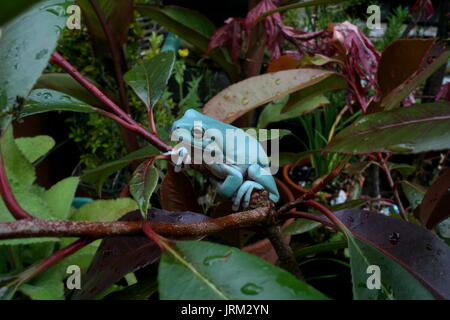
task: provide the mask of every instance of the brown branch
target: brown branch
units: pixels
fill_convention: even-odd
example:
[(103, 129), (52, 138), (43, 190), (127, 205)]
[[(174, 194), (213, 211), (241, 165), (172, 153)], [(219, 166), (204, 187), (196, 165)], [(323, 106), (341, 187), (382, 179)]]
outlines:
[(280, 262), (280, 266), (287, 271), (291, 273), (301, 280), (304, 280), (304, 278), (296, 260), (295, 256), (291, 247), (284, 240), (279, 226), (271, 226), (267, 229), (268, 233), (268, 237), (270, 241), (278, 256)]
[[(142, 234), (142, 228), (145, 220), (137, 221), (94, 222), (80, 221), (44, 220), (36, 219), (34, 220), (24, 220), (13, 222), (8, 222), (0, 223), (0, 239), (24, 238), (37, 237), (76, 237), (99, 238), (110, 236), (131, 235)], [(253, 210), (236, 213), (226, 216), (201, 222), (183, 223), (173, 223), (151, 222), (150, 225), (155, 232), (163, 236), (175, 237), (196, 236), (212, 234), (225, 230), (265, 222), (271, 217), (269, 208), (258, 208)]]

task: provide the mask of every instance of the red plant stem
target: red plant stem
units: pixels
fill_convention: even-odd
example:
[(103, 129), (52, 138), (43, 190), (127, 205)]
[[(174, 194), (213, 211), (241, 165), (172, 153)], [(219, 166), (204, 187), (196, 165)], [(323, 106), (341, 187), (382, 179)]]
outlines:
[(325, 219), (319, 215), (306, 212), (294, 211), (295, 212), (291, 212), (287, 213), (288, 216), (294, 218), (299, 218), (311, 220), (318, 222), (326, 226), (331, 227), (335, 227), (333, 223), (332, 223), (327, 219)]
[(152, 228), (149, 221), (147, 221), (147, 222), (143, 224), (142, 230), (147, 237), (153, 241), (159, 246), (161, 250), (164, 250), (164, 245), (163, 247), (162, 241), (164, 241)]
[[(128, 99), (127, 95), (126, 88), (123, 77), (123, 72), (121, 63), (122, 61), (124, 66), (125, 64), (123, 56), (123, 52), (119, 44), (115, 40), (111, 31), (110, 26), (106, 18), (98, 4), (97, 0), (89, 0), (89, 1), (97, 16), (99, 20), (106, 37), (111, 53), (114, 66), (116, 82), (118, 87), (121, 104), (123, 109), (129, 114), (131, 111), (128, 103)], [(130, 152), (136, 151), (139, 147), (136, 137), (126, 130), (122, 130), (122, 134), (126, 148)]]
[(343, 231), (347, 229), (343, 223), (327, 208), (325, 206), (314, 200), (306, 200), (308, 201), (304, 201), (304, 204), (308, 206), (313, 207), (325, 214), (340, 230)]
[(153, 108), (151, 107), (149, 108), (148, 109), (148, 117), (152, 132), (153, 135), (158, 136), (158, 132), (157, 132), (155, 123), (154, 119)]
[(47, 270), (54, 265), (66, 257), (71, 255), (80, 249), (84, 247), (93, 241), (89, 239), (78, 239), (78, 240), (63, 248), (54, 253), (50, 256), (41, 261), (34, 266), (25, 271), (24, 270), (24, 275), (21, 281), (22, 283), (26, 282), (34, 277)]
[(55, 51), (52, 55), (50, 62), (56, 63), (72, 76), (76, 80), (96, 97), (106, 106), (124, 119), (128, 121), (129, 115), (124, 111), (111, 100), (86, 78), (74, 67), (57, 52)]
[(6, 206), (11, 213), (14, 217), (14, 218), (18, 220), (23, 219), (33, 219), (33, 217), (23, 209), (17, 201), (10, 187), (6, 172), (4, 165), (3, 156), (0, 149), (0, 192), (3, 200)]
[(381, 164), (381, 167), (385, 173), (388, 180), (388, 182), (390, 186), (393, 191), (396, 202), (400, 210), (401, 215), (404, 220), (408, 221), (407, 213), (406, 212), (401, 201), (396, 184), (393, 180), (390, 170), (387, 165), (386, 160), (382, 158), (381, 154), (378, 154), (378, 157)]
[(74, 67), (57, 52), (54, 52), (50, 61), (57, 64), (61, 67), (67, 72), (84, 87), (89, 91), (96, 97), (106, 106), (115, 113), (121, 118), (132, 126), (134, 132), (138, 133), (145, 139), (155, 146), (160, 150), (164, 152), (171, 150), (173, 148), (159, 138), (149, 132), (143, 127), (135, 121), (126, 113), (118, 106), (97, 88)]
[(107, 117), (117, 122), (117, 123), (130, 130), (133, 131), (135, 130), (135, 127), (129, 123), (118, 116), (114, 114), (99, 108), (96, 108), (94, 107), (98, 112)]
[(277, 214), (282, 214), (286, 212), (300, 204), (305, 200), (314, 197), (314, 195), (324, 187), (341, 172), (348, 160), (348, 157), (346, 157), (340, 161), (336, 167), (332, 169), (330, 173), (325, 177), (317, 184), (305, 193), (295, 200), (288, 203), (284, 205), (279, 209), (278, 208)]
[(106, 18), (96, 0), (89, 0), (90, 4), (94, 10), (99, 20), (106, 37), (111, 53), (114, 65), (116, 79), (119, 91), (120, 99), (126, 112), (130, 113), (128, 102), (125, 85), (122, 72), (122, 68), (120, 64), (121, 59), (120, 48), (119, 44), (115, 41), (109, 24)]

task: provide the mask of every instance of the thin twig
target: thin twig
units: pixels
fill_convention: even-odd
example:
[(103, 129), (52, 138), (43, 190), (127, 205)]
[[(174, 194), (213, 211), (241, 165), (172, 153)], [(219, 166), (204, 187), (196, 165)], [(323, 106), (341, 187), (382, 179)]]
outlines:
[(397, 186), (393, 180), (390, 170), (387, 165), (386, 160), (380, 155), (382, 154), (378, 154), (380, 162), (381, 167), (385, 173), (389, 184), (390, 186), (393, 191), (395, 199), (400, 211), (402, 218), (406, 221), (408, 221), (407, 213), (406, 212), (401, 201), (398, 190)]
[(78, 82), (96, 97), (107, 107), (112, 111), (118, 116), (128, 123), (133, 127), (133, 131), (139, 134), (145, 139), (155, 146), (160, 150), (164, 152), (171, 150), (172, 148), (166, 143), (158, 137), (154, 135), (149, 132), (141, 125), (134, 120), (124, 111), (111, 100), (97, 88), (74, 67), (57, 52), (54, 52), (50, 61), (57, 64), (73, 77)]
[(308, 191), (295, 200), (288, 203), (284, 205), (277, 211), (277, 215), (283, 214), (302, 203), (306, 200), (314, 197), (316, 193), (324, 187), (340, 173), (349, 159), (349, 156), (346, 157), (340, 161), (336, 167), (332, 169), (330, 173)]
[[(111, 30), (111, 28), (106, 18), (96, 0), (89, 0), (90, 3), (96, 14), (104, 32), (110, 49), (114, 66), (115, 76), (120, 98), (121, 104), (124, 111), (128, 114), (132, 113), (131, 112), (128, 102), (128, 98), (125, 84), (123, 76), (123, 70), (121, 62), (125, 60), (123, 55), (123, 51), (120, 46), (115, 40)], [(126, 130), (122, 130), (122, 135), (124, 139), (124, 143), (128, 151), (132, 152), (138, 149), (139, 147), (136, 137)]]

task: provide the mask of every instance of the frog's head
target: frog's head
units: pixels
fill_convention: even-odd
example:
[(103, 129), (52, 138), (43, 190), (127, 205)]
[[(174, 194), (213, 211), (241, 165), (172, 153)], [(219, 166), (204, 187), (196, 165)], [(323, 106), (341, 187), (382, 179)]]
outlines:
[(222, 138), (225, 134), (225, 130), (229, 125), (201, 113), (192, 109), (188, 109), (181, 118), (173, 123), (171, 130), (171, 137), (173, 141), (177, 141), (182, 140), (184, 145), (185, 144), (204, 149), (208, 145), (213, 142), (222, 145)]

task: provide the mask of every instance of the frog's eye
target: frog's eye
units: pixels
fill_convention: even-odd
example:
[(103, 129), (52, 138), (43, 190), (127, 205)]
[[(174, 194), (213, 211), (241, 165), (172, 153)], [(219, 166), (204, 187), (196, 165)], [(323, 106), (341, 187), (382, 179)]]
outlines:
[(191, 131), (191, 133), (193, 137), (199, 139), (197, 138), (202, 138), (204, 134), (205, 131), (204, 128), (203, 128), (199, 126), (194, 126)]

